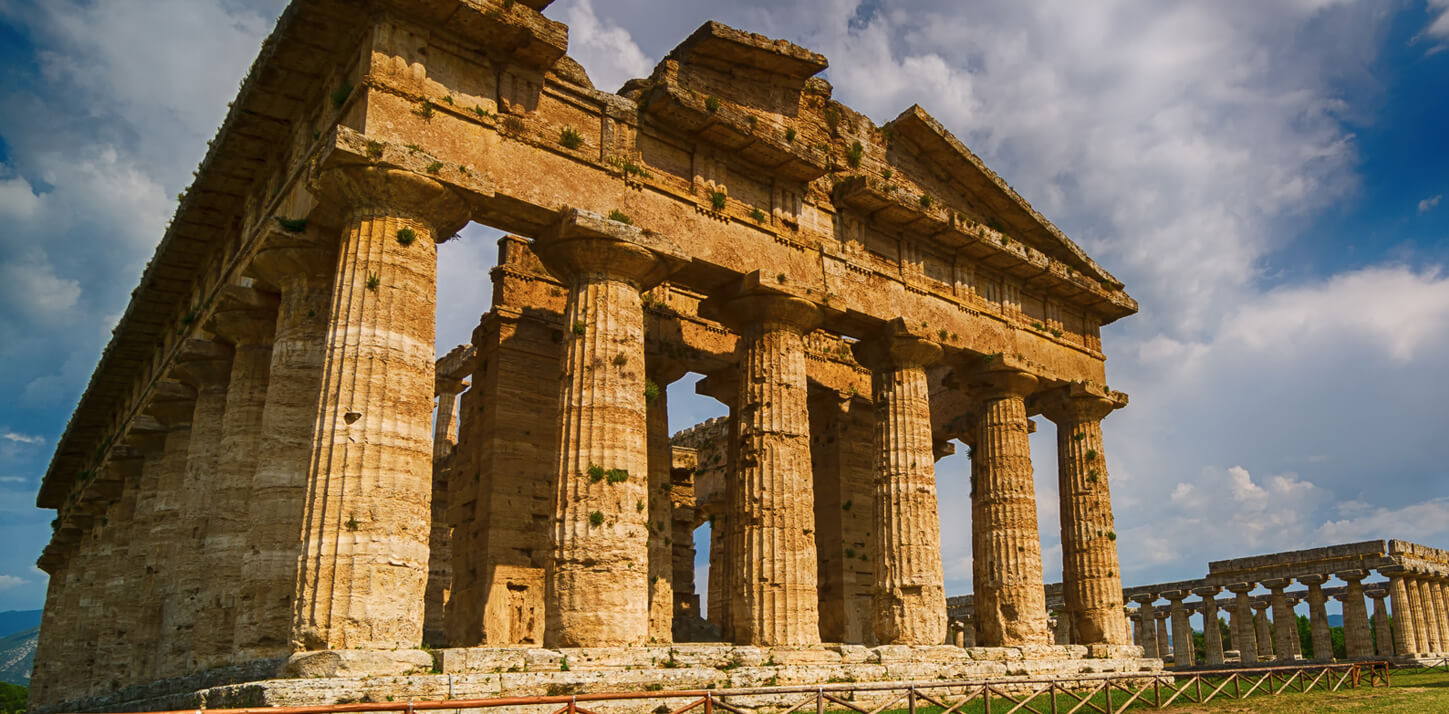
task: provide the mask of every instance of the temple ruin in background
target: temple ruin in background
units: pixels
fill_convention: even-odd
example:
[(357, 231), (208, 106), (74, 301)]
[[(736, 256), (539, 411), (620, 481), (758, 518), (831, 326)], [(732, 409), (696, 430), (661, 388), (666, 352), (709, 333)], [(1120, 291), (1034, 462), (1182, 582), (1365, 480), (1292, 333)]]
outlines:
[[(302, 703), (386, 685), (390, 696), (427, 698), (441, 679), (403, 674), (498, 672), (458, 683), (472, 694), (579, 685), (580, 671), (614, 669), (616, 682), (653, 664), (688, 660), (688, 685), (842, 676), (884, 678), (1153, 670), (1128, 639), (1100, 421), (1128, 398), (1106, 386), (1099, 328), (1137, 310), (1117, 279), (1097, 265), (925, 111), (913, 106), (882, 126), (832, 99), (820, 54), (709, 22), (673, 50), (648, 77), (603, 93), (566, 54), (568, 28), (539, 14), (548, 0), (374, 0), (296, 0), (279, 19), (145, 273), (59, 445), (37, 500), (59, 514), (40, 564), (51, 576), (31, 699), (38, 708)], [(954, 439), (971, 449), (972, 506), (976, 651), (949, 646), (933, 466)], [(470, 220), (504, 230), (489, 309), (466, 347), (434, 354), (438, 250)], [(1028, 435), (1037, 414), (1057, 423), (1065, 611), (1074, 645), (1050, 645)], [(724, 447), (689, 456), (670, 447), (666, 386), (692, 371), (730, 413)], [(685, 512), (707, 484), (714, 537), (708, 623), (678, 562), (700, 514)], [(234, 681), (284, 683), (227, 690)]]

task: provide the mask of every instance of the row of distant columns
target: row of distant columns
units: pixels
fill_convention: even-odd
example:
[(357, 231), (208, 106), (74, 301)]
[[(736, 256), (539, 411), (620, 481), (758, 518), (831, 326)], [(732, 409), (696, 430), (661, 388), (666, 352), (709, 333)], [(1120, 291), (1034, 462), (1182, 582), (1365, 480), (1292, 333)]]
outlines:
[[(1388, 588), (1364, 588), (1363, 581), (1369, 571), (1347, 571), (1333, 574), (1347, 584), (1334, 598), (1342, 603), (1346, 652), (1348, 659), (1364, 659), (1376, 656), (1442, 656), (1449, 641), (1449, 620), (1445, 608), (1449, 580), (1403, 569), (1383, 569), (1389, 577)], [(1229, 604), (1231, 641), (1244, 663), (1267, 659), (1286, 663), (1302, 656), (1294, 606), (1299, 598), (1284, 591), (1295, 579), (1283, 578), (1225, 586), (1235, 597)], [(1171, 619), (1171, 653), (1176, 667), (1195, 665), (1188, 608), (1195, 606), (1204, 614), (1205, 665), (1222, 664), (1224, 646), (1218, 629), (1210, 624), (1217, 619), (1217, 586), (1192, 589), (1203, 601), (1184, 605), (1186, 590), (1134, 596), (1140, 607), (1132, 614), (1136, 643), (1143, 646), (1148, 656), (1167, 656), (1166, 621)], [(1331, 631), (1326, 610), (1325, 575), (1308, 575), (1295, 578), (1307, 588), (1310, 630), (1316, 661), (1332, 661)], [(1271, 591), (1266, 602), (1248, 595), (1259, 584)], [(1392, 628), (1385, 599), (1392, 599), (1394, 612), (1406, 615), (1394, 617)], [(1171, 602), (1167, 612), (1153, 606), (1153, 602), (1161, 597)], [(1365, 598), (1373, 598), (1372, 628)]]

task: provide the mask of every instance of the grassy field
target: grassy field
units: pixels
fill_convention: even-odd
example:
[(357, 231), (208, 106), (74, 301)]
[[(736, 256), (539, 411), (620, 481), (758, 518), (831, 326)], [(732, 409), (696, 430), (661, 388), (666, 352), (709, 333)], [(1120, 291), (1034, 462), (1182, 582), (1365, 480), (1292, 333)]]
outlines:
[[(1393, 673), (1391, 687), (1344, 689), (1337, 692), (1317, 691), (1269, 696), (1258, 694), (1242, 700), (1216, 698), (1206, 704), (1174, 704), (1158, 711), (1150, 705), (1136, 703), (1127, 710), (1131, 712), (1161, 711), (1176, 714), (1225, 714), (1247, 712), (1272, 712), (1276, 714), (1308, 714), (1374, 712), (1417, 714), (1449, 713), (1449, 673), (1437, 672), (1425, 674)], [(985, 707), (978, 701), (957, 710), (963, 714), (985, 714)], [(1013, 705), (1003, 700), (993, 700), (992, 712), (1007, 712)], [(1045, 712), (1052, 710), (1044, 697), (1029, 704), (1034, 710)], [(1058, 697), (1058, 711), (1066, 712), (1076, 703), (1065, 697)], [(940, 708), (922, 706), (917, 708), (917, 714), (939, 714)], [(885, 714), (907, 714), (904, 709), (890, 711)], [(1099, 695), (1093, 703), (1100, 707), (1104, 703)], [(1123, 696), (1114, 693), (1114, 703), (1121, 700)], [(839, 714), (855, 714), (847, 711)]]

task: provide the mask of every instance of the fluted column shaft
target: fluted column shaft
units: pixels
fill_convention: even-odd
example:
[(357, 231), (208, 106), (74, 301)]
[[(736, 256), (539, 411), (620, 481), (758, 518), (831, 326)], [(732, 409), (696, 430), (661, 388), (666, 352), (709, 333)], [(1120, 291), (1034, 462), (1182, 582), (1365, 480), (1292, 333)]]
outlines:
[(1435, 591), (1430, 582), (1422, 576), (1417, 576), (1413, 581), (1419, 592), (1419, 604), (1418, 611), (1422, 614), (1424, 625), (1425, 652), (1433, 654), (1444, 652), (1441, 636), (1439, 613), (1434, 600)]
[(1350, 659), (1364, 659), (1373, 657), (1374, 648), (1362, 584), (1362, 575), (1351, 575), (1339, 572), (1338, 577), (1346, 581), (1346, 587), (1342, 597), (1346, 655)]
[(673, 455), (670, 441), (667, 387), (679, 374), (660, 368), (651, 370), (650, 378), (656, 391), (646, 394), (647, 426), (648, 493), (646, 499), (647, 508), (649, 596), (648, 634), (650, 643), (669, 643), (673, 641), (674, 593), (674, 557), (672, 540), (673, 506), (670, 496), (672, 480)]
[(1389, 574), (1389, 596), (1392, 602), (1393, 622), (1392, 628), (1394, 653), (1401, 656), (1419, 653), (1419, 646), (1417, 629), (1418, 625), (1413, 615), (1408, 587), (1403, 576), (1398, 574)]
[(1051, 643), (1046, 625), (1041, 556), (1025, 400), (1036, 384), (1036, 379), (1022, 372), (988, 372), (981, 396), (981, 416), (972, 458), (972, 519), (973, 570), (978, 641), (984, 646), (1007, 646)]
[(724, 404), (729, 412), (724, 449), (724, 513), (713, 514), (710, 523), (710, 538), (707, 607), (708, 621), (718, 627), (725, 640), (733, 643), (733, 614), (732, 599), (735, 591), (733, 582), (737, 569), (729, 557), (738, 549), (732, 540), (739, 536), (738, 529), (731, 527), (733, 504), (739, 499), (738, 458), (739, 437), (737, 411), (737, 399), (740, 375), (738, 369), (726, 369), (711, 374), (696, 384), (697, 393), (712, 397)]
[(166, 624), (176, 620), (167, 607), (176, 601), (179, 584), (176, 574), (155, 568), (156, 563), (173, 564), (180, 562), (186, 549), (182, 516), (185, 495), (183, 490), (187, 471), (187, 457), (192, 434), (192, 421), (197, 397), (195, 391), (178, 383), (167, 382), (160, 386), (148, 410), (166, 426), (166, 434), (155, 486), (155, 497), (142, 527), (148, 530), (145, 562), (150, 566), (146, 569), (138, 599), (145, 607), (136, 650), (138, 654), (137, 679), (145, 682), (174, 674), (164, 654), (176, 650)]
[(1234, 648), (1239, 651), (1241, 663), (1256, 663), (1258, 659), (1258, 641), (1251, 599), (1248, 593), (1251, 589), (1251, 584), (1235, 584), (1227, 587), (1234, 594), (1235, 602), (1231, 617), (1232, 634)]
[(237, 590), (247, 552), (247, 534), (251, 524), (252, 483), (259, 455), (276, 319), (276, 297), (248, 289), (228, 288), (213, 320), (214, 331), (233, 344), (234, 354), (231, 365), (214, 480), (209, 496), (212, 502), (206, 547), (209, 576), (202, 581), (196, 655), (200, 670), (232, 663), (238, 596)]
[(932, 645), (942, 643), (946, 630), (946, 609), (937, 506), (929, 391), (925, 366), (937, 360), (942, 352), (934, 343), (909, 335), (898, 334), (878, 337), (874, 343), (861, 343), (856, 350), (873, 370), (874, 412), (874, 544), (873, 629), (878, 644)]
[(649, 277), (659, 272), (661, 260), (650, 251), (631, 244), (601, 240), (559, 238), (539, 249), (547, 265), (570, 285), (565, 317), (568, 332), (562, 366), (551, 559), (546, 570), (546, 646), (606, 646), (643, 644), (650, 634), (649, 493), (648, 415), (645, 399), (644, 322), (641, 291), (654, 283)]
[(1190, 667), (1195, 664), (1195, 654), (1193, 645), (1192, 630), (1189, 618), (1190, 614), (1183, 604), (1184, 599), (1188, 593), (1181, 591), (1175, 591), (1171, 593), (1164, 593), (1164, 597), (1168, 598), (1170, 604), (1169, 609), (1171, 617), (1172, 641), (1172, 649), (1175, 668)]
[(1170, 609), (1164, 610), (1160, 609), (1154, 612), (1157, 652), (1156, 656), (1165, 659), (1172, 653), (1172, 642), (1170, 634)]
[(1277, 654), (1277, 643), (1274, 638), (1272, 629), (1269, 622), (1268, 611), (1270, 605), (1266, 603), (1257, 603), (1253, 606), (1256, 612), (1254, 620), (1257, 638), (1260, 648), (1260, 658), (1275, 658)]
[(313, 446), (327, 354), (328, 312), (336, 263), (336, 242), (313, 235), (300, 236), (278, 232), (272, 235), (250, 264), (248, 272), (280, 293), (254, 469), (249, 482), (250, 503), (238, 592), (233, 644), (240, 660), (282, 657), (293, 651), (293, 607), (299, 566), (304, 507), (313, 466)]
[(1296, 618), (1283, 590), (1292, 582), (1286, 579), (1266, 582), (1262, 584), (1270, 589), (1273, 623), (1273, 637), (1276, 662), (1294, 661), (1294, 648), (1293, 641), (1298, 638)]
[(1407, 615), (1413, 622), (1414, 639), (1409, 651), (1419, 655), (1427, 655), (1433, 652), (1431, 645), (1431, 636), (1429, 630), (1432, 621), (1426, 617), (1425, 605), (1422, 599), (1422, 591), (1416, 576), (1406, 575), (1401, 578), (1407, 595)]
[(1390, 621), (1389, 612), (1388, 591), (1380, 590), (1373, 594), (1368, 595), (1373, 598), (1373, 627), (1375, 654), (1381, 657), (1390, 657), (1396, 654), (1395, 647), (1396, 635)]
[(1057, 424), (1057, 438), (1061, 538), (1063, 558), (1063, 596), (1073, 644), (1127, 644), (1127, 630), (1120, 600), (1122, 590), (1115, 529), (1100, 421), (1117, 406), (1109, 400), (1088, 394), (1060, 398), (1045, 414)]
[(293, 610), (294, 636), (303, 649), (416, 647), (421, 643), (431, 518), (432, 413), (435, 378), (436, 235), (447, 236), (461, 222), (462, 204), (449, 190), (426, 176), (366, 166), (327, 170), (315, 183), (322, 202), (342, 210), (342, 235), (329, 310), (322, 392), (315, 431), (317, 469), (309, 473), (305, 502), (302, 555)]
[(1327, 578), (1321, 575), (1310, 575), (1299, 578), (1299, 582), (1305, 585), (1308, 590), (1307, 599), (1309, 606), (1310, 633), (1314, 652), (1313, 661), (1324, 662), (1333, 662), (1332, 640), (1325, 605), (1327, 600), (1321, 587)]
[(92, 693), (104, 695), (125, 685), (129, 676), (130, 640), (129, 624), (134, 606), (134, 577), (130, 568), (131, 550), (136, 543), (135, 516), (144, 459), (141, 453), (126, 447), (115, 447), (112, 451), (110, 468), (121, 485), (121, 498), (111, 505), (106, 515), (103, 536), (108, 542), (109, 552), (100, 565), (100, 580), (104, 587), (103, 609), (90, 614), (101, 624), (96, 649), (97, 666), (92, 673)]
[(1215, 598), (1218, 591), (1217, 587), (1195, 588), (1193, 592), (1202, 598), (1202, 610), (1204, 629), (1204, 664), (1211, 666), (1224, 664), (1224, 650), (1221, 631), (1218, 618), (1218, 604)]
[(819, 320), (818, 310), (806, 301), (782, 296), (739, 297), (732, 307), (741, 330), (742, 371), (735, 413), (739, 422), (738, 487), (728, 512), (734, 541), (730, 559), (736, 573), (733, 579), (733, 640), (740, 645), (798, 645), (819, 643), (819, 624), (812, 471), (810, 459), (804, 336)]
[(1427, 581), (1433, 601), (1439, 627), (1440, 639), (1440, 653), (1449, 653), (1449, 593), (1446, 593), (1446, 581), (1437, 577)]
[(1134, 599), (1139, 605), (1138, 613), (1139, 643), (1143, 648), (1145, 657), (1154, 658), (1159, 656), (1155, 614), (1153, 602), (1156, 598), (1139, 597)]
[(445, 458), (452, 453), (458, 442), (458, 396), (464, 388), (463, 381), (456, 379), (446, 379), (439, 377), (437, 381), (437, 410), (433, 438), (435, 461)]

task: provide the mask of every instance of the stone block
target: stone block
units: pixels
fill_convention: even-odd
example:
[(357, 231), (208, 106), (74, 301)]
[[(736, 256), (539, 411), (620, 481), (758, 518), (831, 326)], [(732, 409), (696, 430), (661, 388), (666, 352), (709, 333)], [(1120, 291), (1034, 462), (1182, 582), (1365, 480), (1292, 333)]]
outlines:
[(398, 675), (431, 672), (434, 665), (433, 654), (419, 650), (378, 651), (374, 650), (327, 650), (314, 652), (301, 652), (290, 657), (279, 673), (282, 678), (329, 678)]

